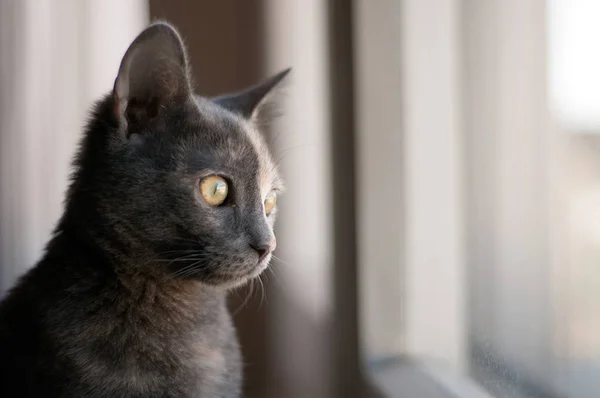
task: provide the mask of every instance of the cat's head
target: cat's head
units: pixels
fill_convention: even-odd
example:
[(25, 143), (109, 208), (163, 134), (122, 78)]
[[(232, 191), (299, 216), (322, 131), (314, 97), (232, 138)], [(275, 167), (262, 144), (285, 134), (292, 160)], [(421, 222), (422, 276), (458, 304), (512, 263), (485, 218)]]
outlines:
[(179, 278), (195, 278), (214, 286), (235, 286), (259, 274), (268, 264), (276, 244), (273, 226), (277, 210), (277, 196), (284, 187), (267, 147), (258, 122), (264, 115), (264, 105), (273, 90), (289, 71), (284, 71), (242, 91), (213, 98), (207, 98), (195, 95), (192, 90), (185, 47), (174, 27), (164, 23), (155, 23), (145, 30), (133, 41), (123, 58), (114, 86), (112, 97), (106, 100), (104, 113), (97, 118), (104, 131), (95, 133), (92, 125), (88, 145), (96, 148), (80, 155), (79, 163), (86, 171), (86, 192), (80, 195), (90, 197), (116, 237), (103, 237), (108, 241), (123, 240), (122, 247), (145, 247), (157, 259), (146, 266), (164, 267), (163, 271)]

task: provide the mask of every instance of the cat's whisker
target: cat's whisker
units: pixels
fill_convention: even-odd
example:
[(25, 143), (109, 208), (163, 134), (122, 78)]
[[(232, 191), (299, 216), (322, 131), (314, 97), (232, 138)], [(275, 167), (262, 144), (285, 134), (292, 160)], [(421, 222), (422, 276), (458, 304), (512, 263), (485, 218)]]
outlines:
[(178, 276), (185, 277), (190, 275), (194, 273), (198, 270), (198, 264), (202, 261), (198, 261), (194, 263), (186, 267), (185, 267), (176, 274)]
[(199, 244), (200, 243), (196, 240), (188, 238), (178, 237), (172, 237), (169, 239), (193, 243), (195, 244)]
[(259, 276), (259, 280), (260, 278), (262, 284), (262, 279), (261, 279), (263, 276), (265, 277), (265, 281), (263, 286), (264, 296), (264, 300), (267, 306), (269, 304), (268, 301), (268, 295), (267, 284), (268, 274), (264, 273), (260, 275)]
[(265, 302), (267, 306), (268, 304), (268, 289), (269, 274), (265, 272), (264, 272), (258, 277), (260, 278), (264, 277), (264, 282), (265, 286), (264, 288), (264, 292)]
[(184, 262), (193, 261), (200, 261), (207, 258), (208, 256), (202, 253), (196, 252), (198, 253), (193, 253), (188, 255), (179, 257), (174, 259), (158, 259), (153, 261), (160, 262), (167, 262), (167, 266), (175, 262), (181, 262), (186, 261)]
[(309, 147), (314, 145), (308, 144), (299, 144), (290, 147), (282, 151), (277, 155), (279, 155), (275, 161), (276, 165), (279, 166), (282, 160), (293, 151), (304, 147)]
[(290, 263), (285, 261), (273, 254), (272, 253), (272, 258), (276, 260), (277, 262), (286, 266), (290, 266), (291, 265)]
[(249, 287), (247, 291), (246, 295), (243, 301), (233, 313), (233, 315), (237, 314), (241, 309), (245, 308), (250, 300), (254, 295), (255, 287), (255, 283), (254, 279), (250, 279), (249, 282)]
[(267, 267), (268, 271), (273, 275), (275, 282), (275, 283), (279, 284), (279, 287), (283, 289), (285, 288), (285, 283), (283, 279), (282, 280), (280, 276), (278, 276), (274, 268), (272, 267)]
[(246, 292), (246, 295), (242, 304), (242, 307), (245, 307), (250, 299), (253, 295), (254, 291), (254, 282), (255, 281), (251, 280), (249, 282), (249, 287)]
[(176, 250), (171, 250), (159, 252), (159, 254), (163, 255), (167, 254), (180, 253), (199, 252), (201, 252), (201, 250), (193, 249), (174, 249)]
[(205, 253), (197, 252), (193, 252), (195, 253), (190, 253), (177, 257), (170, 259), (166, 258), (158, 259), (155, 261), (164, 262), (178, 260), (184, 260), (192, 257), (196, 257), (203, 258), (208, 257)]
[(190, 261), (194, 261), (200, 259), (207, 258), (205, 257), (194, 255), (188, 255), (190, 256), (181, 257), (173, 259), (158, 259), (153, 261), (160, 262), (166, 262), (170, 263), (177, 262)]
[(264, 284), (261, 277), (263, 275), (258, 275), (257, 279), (260, 285), (260, 289), (261, 297), (259, 305), (259, 310), (262, 306), (264, 300), (265, 302), (266, 297), (266, 293)]
[(185, 278), (197, 272), (199, 268), (196, 266), (198, 263), (198, 262), (194, 264), (194, 266), (189, 267), (186, 271), (176, 275), (182, 278)]
[(183, 277), (191, 274), (198, 270), (196, 268), (199, 263), (203, 261), (203, 259), (201, 259), (197, 261), (180, 269), (174, 272), (169, 276), (172, 278), (179, 277)]

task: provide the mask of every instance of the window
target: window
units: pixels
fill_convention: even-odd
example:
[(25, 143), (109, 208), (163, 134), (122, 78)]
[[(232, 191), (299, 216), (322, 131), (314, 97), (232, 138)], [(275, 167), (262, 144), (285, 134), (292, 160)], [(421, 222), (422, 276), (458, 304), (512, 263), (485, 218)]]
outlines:
[(357, 1), (357, 37), (359, 230), (363, 359), (378, 381), (387, 387), (399, 375), (389, 370), (401, 357), (420, 364), (439, 382), (440, 371), (472, 389), (460, 397), (487, 394), (499, 397), (592, 397), (600, 388), (600, 158), (600, 52), (595, 48), (599, 32), (600, 5), (586, 0), (523, 1), (519, 0), (465, 1), (410, 0), (374, 5), (366, 1)]

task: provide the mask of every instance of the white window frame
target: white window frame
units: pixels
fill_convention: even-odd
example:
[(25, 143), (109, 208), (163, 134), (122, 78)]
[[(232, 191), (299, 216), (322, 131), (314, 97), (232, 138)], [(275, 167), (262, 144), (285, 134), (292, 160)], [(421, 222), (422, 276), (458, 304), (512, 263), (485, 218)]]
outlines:
[[(464, 248), (462, 186), (463, 172), (462, 157), (461, 110), (459, 0), (417, 0), (374, 2), (361, 0), (356, 2), (357, 122), (360, 257), (363, 304), (362, 323), (367, 341), (363, 351), (367, 357), (383, 356), (387, 353), (402, 354), (431, 359), (447, 366), (454, 372), (463, 373), (466, 364)], [(377, 318), (372, 308), (381, 308), (386, 317)], [(429, 51), (421, 51), (425, 42)]]

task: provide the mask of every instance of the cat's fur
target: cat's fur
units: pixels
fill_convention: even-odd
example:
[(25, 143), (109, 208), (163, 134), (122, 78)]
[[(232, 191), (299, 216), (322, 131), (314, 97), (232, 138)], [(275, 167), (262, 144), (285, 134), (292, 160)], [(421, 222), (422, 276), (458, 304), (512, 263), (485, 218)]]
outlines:
[[(266, 97), (286, 74), (287, 70), (239, 93), (208, 99), (192, 94), (186, 52), (178, 33), (169, 24), (155, 23), (139, 35), (124, 56), (112, 93), (97, 103), (74, 163), (74, 170), (62, 217), (42, 259), (19, 281), (0, 304), (0, 398), (44, 397), (97, 398), (239, 397), (241, 389), (241, 360), (236, 335), (226, 304), (226, 290), (259, 274), (268, 264), (274, 244), (273, 225), (275, 212), (265, 215), (262, 200), (272, 190), (281, 190), (281, 182), (257, 126)], [(222, 206), (210, 207), (203, 201), (198, 188), (199, 179), (212, 173), (228, 178), (230, 189), (228, 198)], [(261, 261), (257, 248), (269, 252)]]

